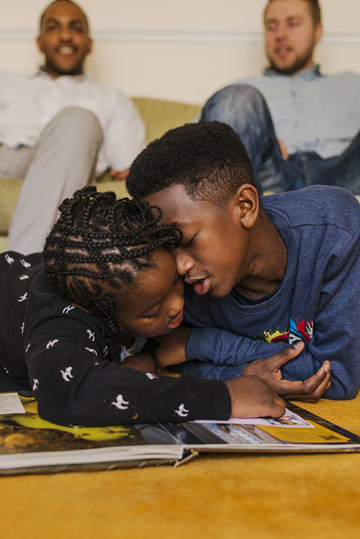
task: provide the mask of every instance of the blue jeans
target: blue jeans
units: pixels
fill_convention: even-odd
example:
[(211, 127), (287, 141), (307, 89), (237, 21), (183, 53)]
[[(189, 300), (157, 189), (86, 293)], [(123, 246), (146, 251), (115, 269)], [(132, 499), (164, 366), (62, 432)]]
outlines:
[(265, 99), (257, 89), (249, 85), (242, 84), (228, 86), (215, 93), (207, 102), (202, 111), (200, 120), (220, 121), (229, 124), (239, 135), (247, 150), (253, 166), (255, 178), (260, 192), (265, 191), (279, 192), (292, 190), (315, 184), (340, 186), (349, 190), (356, 194), (360, 194), (360, 131), (341, 155), (324, 159), (314, 152), (298, 152), (289, 156), (288, 160), (283, 159), (274, 128), (273, 122)]

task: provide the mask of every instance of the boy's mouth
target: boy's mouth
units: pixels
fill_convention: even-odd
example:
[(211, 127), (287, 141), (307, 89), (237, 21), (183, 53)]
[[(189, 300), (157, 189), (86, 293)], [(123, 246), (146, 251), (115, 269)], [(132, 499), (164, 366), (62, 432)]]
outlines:
[(204, 295), (209, 292), (210, 286), (210, 279), (211, 278), (207, 277), (196, 281), (192, 283), (195, 293), (199, 295)]

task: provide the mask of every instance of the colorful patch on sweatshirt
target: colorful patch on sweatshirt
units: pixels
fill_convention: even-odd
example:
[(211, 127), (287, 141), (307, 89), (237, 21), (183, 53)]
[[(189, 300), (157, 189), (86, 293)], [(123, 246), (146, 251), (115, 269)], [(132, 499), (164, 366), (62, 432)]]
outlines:
[(313, 335), (313, 321), (308, 321), (296, 319), (296, 323), (291, 317), (290, 319), (290, 329), (279, 330), (279, 328), (272, 330), (264, 331), (263, 334), (253, 336), (254, 339), (263, 340), (267, 342), (276, 343), (286, 343), (293, 344), (299, 341), (304, 341), (305, 343), (309, 343)]
[(293, 319), (290, 319), (289, 343), (292, 344), (301, 340), (305, 342), (305, 343), (309, 343), (312, 338), (313, 334), (313, 321), (305, 321), (303, 318), (300, 322), (297, 318), (295, 323)]

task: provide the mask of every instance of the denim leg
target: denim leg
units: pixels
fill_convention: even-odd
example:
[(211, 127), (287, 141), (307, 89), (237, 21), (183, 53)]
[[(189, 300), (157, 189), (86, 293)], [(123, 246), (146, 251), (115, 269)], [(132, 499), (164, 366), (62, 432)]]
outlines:
[(316, 160), (313, 156), (309, 161), (308, 165), (310, 172), (312, 184), (332, 185), (342, 187), (347, 189), (355, 194), (360, 195), (360, 131), (351, 143), (341, 155), (322, 160), (318, 155)]
[(297, 179), (300, 173), (292, 162), (285, 161), (282, 157), (272, 120), (266, 101), (260, 92), (254, 87), (244, 84), (226, 86), (214, 94), (207, 102), (203, 108), (200, 120), (221, 121), (230, 125), (239, 135), (246, 148), (252, 163), (256, 182), (265, 191), (280, 191), (289, 190), (303, 186)]

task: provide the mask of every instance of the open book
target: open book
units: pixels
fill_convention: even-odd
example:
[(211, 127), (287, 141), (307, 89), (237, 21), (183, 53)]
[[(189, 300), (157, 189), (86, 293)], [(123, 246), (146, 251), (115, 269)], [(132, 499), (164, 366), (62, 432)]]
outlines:
[(360, 451), (360, 437), (290, 403), (284, 416), (278, 420), (270, 419), (250, 419), (227, 422), (201, 422), (167, 423), (90, 428), (58, 426), (38, 417), (36, 400), (32, 398), (20, 397), (15, 393), (1, 393), (0, 398), (0, 474), (7, 475), (26, 473), (45, 473), (108, 469), (166, 464), (179, 464), (202, 452), (265, 453), (351, 452)]

